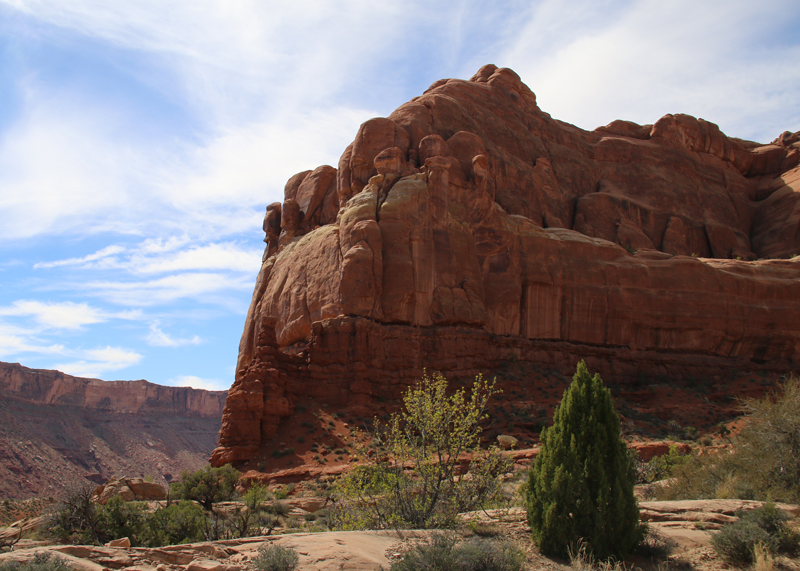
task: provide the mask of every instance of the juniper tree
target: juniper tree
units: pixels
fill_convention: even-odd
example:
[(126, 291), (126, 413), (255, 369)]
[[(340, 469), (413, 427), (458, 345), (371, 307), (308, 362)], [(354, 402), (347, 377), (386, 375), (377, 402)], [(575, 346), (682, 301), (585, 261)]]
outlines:
[(645, 529), (639, 522), (638, 506), (633, 493), (635, 469), (624, 442), (620, 439), (620, 420), (614, 409), (610, 393), (597, 373), (592, 378), (585, 363), (581, 360), (571, 383), (555, 412), (553, 425), (542, 432), (542, 447), (529, 474), (527, 504), (528, 520), (534, 537), (544, 555), (564, 557), (582, 541), (595, 559), (623, 558), (632, 551), (641, 540)]

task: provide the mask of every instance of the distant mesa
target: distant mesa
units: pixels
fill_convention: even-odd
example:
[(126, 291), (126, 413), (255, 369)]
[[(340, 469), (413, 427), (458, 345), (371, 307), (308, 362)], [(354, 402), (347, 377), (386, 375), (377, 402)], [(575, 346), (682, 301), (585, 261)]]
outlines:
[(175, 474), (203, 467), (217, 442), (226, 392), (162, 386), (145, 381), (106, 381), (69, 376), (59, 371), (31, 369), (16, 363), (0, 363), (0, 498), (60, 497), (65, 489), (90, 482), (101, 485), (114, 476), (127, 477), (136, 489), (148, 487), (138, 482), (141, 477), (147, 477), (156, 485), (166, 486)]
[(145, 380), (129, 381), (104, 381), (99, 379), (76, 377), (54, 370), (31, 369), (17, 364), (0, 362), (0, 389), (3, 395), (38, 404), (76, 406), (119, 413), (162, 412), (201, 417), (220, 417), (227, 395), (227, 391), (210, 391), (188, 387), (177, 387), (158, 385)]
[(642, 378), (724, 378), (731, 369), (756, 366), (771, 372), (797, 368), (800, 337), (800, 257), (800, 176), (800, 133), (784, 133), (768, 145), (727, 137), (713, 122), (672, 113), (647, 126), (619, 120), (589, 132), (550, 117), (537, 106), (535, 95), (512, 70), (487, 64), (469, 80), (443, 79), (386, 117), (365, 121), (335, 167), (323, 166), (294, 175), (286, 184), (284, 202), (268, 205), (263, 227), (267, 244), (241, 341), (236, 376), (227, 401), (214, 464), (247, 461), (264, 449), (305, 398), (371, 416), (379, 402), (392, 401), (427, 368), (457, 380), (531, 362), (569, 375), (581, 357), (610, 384), (631, 383)]

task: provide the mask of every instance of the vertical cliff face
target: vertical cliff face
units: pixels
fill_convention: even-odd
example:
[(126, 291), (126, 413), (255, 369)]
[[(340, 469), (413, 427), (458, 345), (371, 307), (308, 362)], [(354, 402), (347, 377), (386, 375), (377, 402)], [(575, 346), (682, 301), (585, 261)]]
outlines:
[(203, 466), (217, 441), (226, 392), (161, 386), (145, 381), (107, 381), (73, 377), (57, 371), (29, 369), (18, 364), (0, 363), (0, 497), (60, 496), (64, 489), (90, 480), (96, 483), (117, 476), (149, 476), (156, 482), (164, 484), (184, 470), (196, 470)]
[(514, 359), (571, 368), (580, 356), (619, 383), (644, 370), (661, 375), (716, 371), (755, 362), (786, 369), (798, 364), (800, 262), (776, 258), (800, 251), (797, 217), (793, 215), (800, 189), (800, 134), (785, 134), (768, 146), (727, 138), (714, 124), (683, 115), (667, 115), (651, 126), (618, 121), (590, 133), (553, 119), (537, 107), (535, 96), (511, 70), (485, 66), (470, 81), (442, 80), (389, 116), (364, 122), (335, 169), (326, 166), (294, 176), (286, 185), (284, 203), (269, 205), (264, 224), (267, 246), (241, 341), (236, 380), (228, 398), (214, 463), (246, 460), (271, 438), (302, 395), (369, 408), (373, 398), (393, 398), (426, 367), (461, 378)]

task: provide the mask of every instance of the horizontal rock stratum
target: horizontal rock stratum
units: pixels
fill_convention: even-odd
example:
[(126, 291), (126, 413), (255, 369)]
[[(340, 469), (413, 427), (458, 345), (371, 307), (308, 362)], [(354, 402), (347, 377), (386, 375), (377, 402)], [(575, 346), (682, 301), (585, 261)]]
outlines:
[(161, 413), (191, 417), (220, 418), (227, 394), (223, 391), (210, 391), (185, 387), (163, 386), (143, 380), (131, 381), (104, 381), (99, 379), (76, 377), (54, 370), (31, 369), (16, 363), (0, 363), (0, 394), (4, 397), (39, 405), (60, 405), (107, 411), (111, 413)]
[(768, 146), (727, 137), (712, 123), (685, 115), (666, 115), (651, 126), (618, 121), (590, 132), (554, 119), (537, 107), (535, 95), (512, 70), (486, 65), (470, 80), (443, 79), (387, 117), (366, 121), (335, 167), (325, 166), (293, 176), (285, 187), (285, 202), (268, 205), (264, 224), (267, 246), (240, 345), (236, 378), (226, 403), (220, 440), (211, 463), (248, 460), (271, 439), (301, 397), (370, 411), (377, 400), (393, 399), (426, 368), (459, 380), (515, 360), (542, 363), (569, 372), (582, 357), (609, 382), (624, 383), (641, 374), (668, 376), (704, 375), (747, 365), (787, 371), (798, 364), (800, 297), (800, 252), (800, 133), (785, 133)]

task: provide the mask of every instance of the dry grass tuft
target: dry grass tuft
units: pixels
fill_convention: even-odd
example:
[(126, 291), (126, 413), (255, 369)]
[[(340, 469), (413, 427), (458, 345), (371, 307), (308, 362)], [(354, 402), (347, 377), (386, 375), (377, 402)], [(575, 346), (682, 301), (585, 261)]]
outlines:
[(773, 571), (775, 562), (773, 556), (766, 545), (762, 542), (757, 542), (754, 546), (754, 571)]
[(570, 562), (570, 566), (573, 571), (630, 571), (623, 562), (612, 560), (596, 562), (588, 551), (587, 546), (582, 540), (573, 547), (568, 548), (568, 554)]

